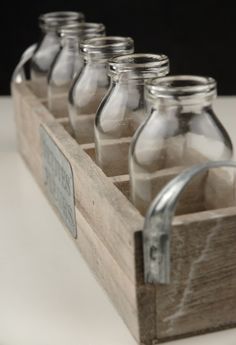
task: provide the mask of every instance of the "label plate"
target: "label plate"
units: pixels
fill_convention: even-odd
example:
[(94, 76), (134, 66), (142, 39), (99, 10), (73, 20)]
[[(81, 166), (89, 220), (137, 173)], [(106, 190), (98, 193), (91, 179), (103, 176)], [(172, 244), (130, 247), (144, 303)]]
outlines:
[(40, 130), (42, 149), (43, 165), (44, 173), (44, 184), (49, 197), (52, 202), (58, 211), (62, 219), (74, 238), (78, 237), (77, 236), (77, 229), (75, 211), (75, 200), (74, 191), (73, 174), (71, 166), (67, 159), (48, 134), (45, 129), (41, 125)]

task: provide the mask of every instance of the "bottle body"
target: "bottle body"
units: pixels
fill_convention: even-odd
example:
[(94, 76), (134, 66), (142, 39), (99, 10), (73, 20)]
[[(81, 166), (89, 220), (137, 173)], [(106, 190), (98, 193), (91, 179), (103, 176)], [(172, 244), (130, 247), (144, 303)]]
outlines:
[(108, 176), (112, 176), (124, 174), (128, 173), (128, 155), (130, 142), (132, 137), (136, 130), (145, 119), (146, 109), (146, 104), (144, 98), (144, 83), (139, 81), (131, 81), (123, 83), (113, 81), (109, 90), (99, 107), (96, 114), (95, 125), (95, 136), (96, 162)]
[(68, 97), (68, 93), (74, 78), (82, 70), (84, 63), (82, 58), (79, 53), (79, 47), (78, 40), (71, 38), (64, 38), (65, 41), (61, 48), (57, 54), (51, 67), (48, 77), (48, 103), (49, 109), (53, 112), (54, 116), (59, 117), (67, 117), (68, 115), (67, 103)]
[(93, 142), (94, 138), (94, 123), (95, 115), (101, 101), (109, 88), (110, 82), (107, 72), (107, 63), (97, 63), (87, 62), (81, 72), (75, 79), (69, 93), (69, 116), (75, 137), (79, 143)]
[(32, 82), (32, 86), (35, 93), (40, 97), (47, 97), (47, 81), (48, 73), (51, 67), (53, 62), (59, 51), (61, 46), (59, 33), (60, 27), (69, 23), (84, 21), (84, 14), (77, 12), (65, 12), (53, 12), (42, 15), (39, 18), (40, 27), (42, 31), (42, 35), (40, 40), (34, 53), (31, 59), (30, 71), (30, 75)]
[(84, 60), (80, 53), (79, 48), (80, 42), (91, 37), (95, 37), (104, 36), (105, 32), (105, 26), (100, 23), (74, 23), (62, 27), (60, 31), (61, 39), (61, 48), (54, 60), (48, 75), (48, 98), (49, 108), (56, 117), (64, 117), (68, 116), (68, 94), (74, 77), (79, 75), (84, 65)]
[(43, 35), (42, 39), (39, 43), (33, 55), (31, 60), (30, 73), (30, 79), (31, 77), (34, 92), (36, 93), (38, 97), (47, 97), (47, 76), (50, 68), (54, 60), (60, 49), (60, 40), (56, 32), (48, 32), (47, 34)]
[(80, 143), (88, 143), (94, 142), (94, 122), (96, 113), (100, 103), (110, 87), (110, 79), (108, 73), (108, 60), (114, 56), (127, 54), (133, 51), (133, 41), (131, 38), (119, 37), (105, 37), (98, 37), (86, 40), (81, 45), (81, 51), (83, 54), (85, 60), (85, 64), (80, 74), (75, 79), (69, 93), (69, 103), (68, 105), (70, 122), (73, 129), (76, 140)]
[(112, 82), (111, 86), (107, 94), (103, 100), (96, 114), (95, 127), (95, 138), (96, 162), (108, 176), (122, 175), (128, 173), (128, 157), (130, 141), (136, 130), (145, 119), (147, 112), (147, 103), (144, 96), (145, 82), (149, 79), (167, 74), (169, 70), (168, 58), (164, 55), (144, 54), (131, 54), (110, 60), (109, 65)]
[(131, 143), (130, 149), (129, 166), (131, 198), (135, 206), (139, 209), (142, 214), (145, 214), (151, 202), (160, 190), (160, 186), (157, 183), (157, 174), (162, 170), (174, 168), (178, 170), (183, 168), (189, 166), (207, 161), (222, 160), (226, 160), (232, 158), (232, 144), (228, 135), (213, 111), (211, 102), (207, 96), (198, 99), (178, 100), (178, 96), (170, 99), (163, 97), (158, 97), (158, 91), (147, 120), (142, 124), (136, 133)]

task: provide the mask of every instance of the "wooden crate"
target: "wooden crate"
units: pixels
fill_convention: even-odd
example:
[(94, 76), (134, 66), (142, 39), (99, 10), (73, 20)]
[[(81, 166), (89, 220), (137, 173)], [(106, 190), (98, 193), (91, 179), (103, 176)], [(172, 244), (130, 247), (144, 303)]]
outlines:
[[(190, 185), (182, 197), (178, 209), (179, 215), (174, 218), (171, 246), (171, 281), (169, 285), (150, 285), (144, 283), (142, 240), (143, 217), (128, 199), (129, 193), (129, 180), (127, 175), (107, 177), (94, 162), (94, 143), (79, 144), (73, 139), (67, 117), (55, 118), (47, 108), (47, 102), (34, 96), (28, 83), (12, 85), (15, 110), (19, 150), (35, 178), (56, 211), (67, 226), (68, 230), (97, 279), (106, 291), (114, 305), (138, 343), (148, 345), (179, 338), (232, 327), (236, 326), (236, 210), (232, 185), (229, 185), (227, 173), (222, 170), (218, 173), (214, 170), (203, 175)], [(177, 167), (159, 171), (156, 177), (160, 188), (182, 169)]]

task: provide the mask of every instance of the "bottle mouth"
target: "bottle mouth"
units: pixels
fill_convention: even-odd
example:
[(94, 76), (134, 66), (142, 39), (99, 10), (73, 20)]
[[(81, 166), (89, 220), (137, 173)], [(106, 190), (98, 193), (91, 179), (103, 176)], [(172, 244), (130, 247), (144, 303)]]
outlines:
[(169, 71), (169, 60), (167, 56), (162, 54), (128, 54), (130, 55), (119, 56), (114, 58), (109, 61), (109, 75), (114, 76), (121, 74), (127, 73), (131, 76), (135, 77), (135, 76), (139, 77), (141, 75), (144, 77), (151, 78), (168, 75)]
[(86, 40), (82, 43), (80, 47), (81, 51), (85, 58), (85, 59), (89, 57), (110, 59), (118, 55), (131, 54), (134, 50), (134, 44), (133, 39), (129, 37), (109, 36), (103, 36), (105, 37), (91, 38)]
[(57, 11), (55, 12), (51, 12), (43, 14), (39, 16), (39, 26), (43, 29), (58, 29), (60, 26), (65, 25), (72, 22), (84, 22), (85, 18), (84, 14), (82, 12), (66, 11)]
[(160, 78), (156, 78), (151, 80), (146, 83), (146, 87), (147, 95), (152, 98), (168, 98), (172, 99), (181, 100), (188, 99), (194, 97), (203, 97), (210, 96), (214, 97), (216, 94), (216, 82), (213, 78), (201, 76), (185, 75), (179, 75), (175, 76), (169, 76)]
[(85, 22), (83, 23), (75, 22), (65, 25), (64, 25), (60, 28), (59, 33), (63, 36), (72, 36), (81, 37), (85, 39), (91, 38), (95, 36), (101, 36), (105, 35), (105, 26), (101, 23), (91, 23)]

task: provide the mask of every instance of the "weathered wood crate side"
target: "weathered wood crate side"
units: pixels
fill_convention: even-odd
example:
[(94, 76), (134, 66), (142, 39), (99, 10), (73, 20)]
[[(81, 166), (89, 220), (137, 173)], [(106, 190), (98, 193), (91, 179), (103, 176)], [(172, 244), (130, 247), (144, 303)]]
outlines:
[[(135, 233), (143, 227), (143, 218), (127, 199), (102, 172), (61, 125), (62, 120), (56, 120), (33, 94), (27, 85), (20, 84), (12, 87), (15, 107), (17, 107), (16, 116), (17, 129), (19, 134), (19, 148), (21, 153), (40, 186), (47, 195), (43, 181), (43, 171), (42, 152), (40, 136), (40, 127), (44, 128), (47, 133), (70, 163), (73, 173), (75, 193), (75, 201), (78, 235), (75, 241), (84, 257), (99, 281), (104, 288), (135, 338), (141, 343), (150, 344), (155, 337), (155, 301), (154, 294), (150, 294), (150, 291), (155, 291), (154, 287), (146, 286), (143, 281), (142, 265), (136, 262), (136, 256), (140, 260), (140, 255), (136, 255), (137, 248), (142, 249), (140, 237), (138, 247)], [(146, 305), (141, 306), (144, 300)], [(142, 320), (142, 324), (140, 328), (140, 320)]]
[[(143, 269), (140, 263), (140, 253), (136, 253), (137, 243), (138, 239), (135, 235), (137, 231), (142, 229), (143, 223), (143, 218), (126, 198), (103, 173), (101, 170), (81, 148), (72, 137), (69, 136), (62, 127), (54, 123), (47, 126), (47, 132), (57, 145), (71, 164), (74, 177), (76, 211), (78, 226), (78, 235), (77, 242), (81, 251), (91, 266), (93, 271), (100, 275), (100, 280), (105, 288), (109, 293), (132, 332), (138, 340), (143, 342), (144, 333), (140, 333), (140, 327), (139, 318), (143, 319), (142, 325), (143, 329), (150, 337), (151, 331), (150, 323), (147, 324), (148, 332), (145, 328), (147, 317), (142, 315), (147, 307), (152, 309), (155, 304), (154, 296), (150, 293), (151, 287), (145, 285), (143, 281)], [(140, 307), (141, 301), (139, 297), (140, 289), (142, 289), (142, 294), (147, 294), (145, 302), (150, 301), (144, 309)], [(81, 230), (81, 225), (86, 219), (86, 223)], [(148, 314), (149, 319), (154, 316), (154, 310), (152, 315)], [(148, 344), (150, 339), (144, 340)], [(140, 251), (143, 248), (139, 244)], [(84, 241), (82, 246), (82, 236)]]
[[(13, 88), (20, 150), (36, 179), (44, 191), (42, 150), (39, 130), (42, 126), (70, 164), (73, 174), (75, 198), (75, 208), (78, 232), (75, 242), (98, 280), (107, 292), (114, 305), (138, 342), (146, 345), (236, 326), (236, 253), (234, 249), (236, 244), (236, 213), (234, 191), (227, 172), (222, 169), (214, 170), (200, 176), (187, 188), (180, 201), (177, 213), (185, 214), (174, 218), (171, 245), (171, 285), (146, 285), (143, 280), (142, 230), (144, 219), (127, 198), (129, 194), (129, 180), (127, 175), (107, 177), (94, 162), (94, 143), (78, 145), (71, 135), (67, 119), (56, 119), (34, 95), (27, 86), (22, 84)], [(175, 167), (158, 172), (156, 178), (159, 189), (184, 168)]]
[(42, 100), (38, 99), (32, 92), (26, 83), (21, 84), (15, 84), (11, 86), (12, 91), (15, 114), (15, 118), (17, 130), (17, 135), (19, 151), (29, 167), (32, 173), (35, 177), (38, 183), (42, 186), (43, 180), (42, 157), (41, 150), (40, 131), (39, 129), (42, 124), (55, 121), (53, 117), (47, 110), (42, 103)]
[(157, 329), (158, 338), (163, 340), (174, 339), (185, 336), (200, 334), (236, 326), (236, 253), (235, 249), (236, 239), (236, 207), (223, 208), (225, 209), (212, 210), (193, 214), (178, 216), (174, 219), (172, 232), (171, 255), (171, 283), (168, 285), (159, 285), (156, 289)]

